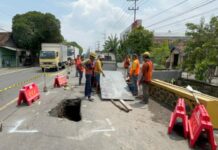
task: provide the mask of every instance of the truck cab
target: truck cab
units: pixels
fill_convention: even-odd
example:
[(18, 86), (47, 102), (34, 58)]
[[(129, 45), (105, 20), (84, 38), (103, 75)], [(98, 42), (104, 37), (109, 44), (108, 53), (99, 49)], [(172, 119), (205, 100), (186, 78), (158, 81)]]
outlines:
[(42, 49), (40, 53), (40, 59), (39, 57), (40, 66), (43, 72), (46, 69), (51, 69), (53, 68), (57, 70), (58, 72), (59, 68), (65, 68), (65, 67), (67, 60), (67, 50), (66, 46), (59, 44), (42, 44)]

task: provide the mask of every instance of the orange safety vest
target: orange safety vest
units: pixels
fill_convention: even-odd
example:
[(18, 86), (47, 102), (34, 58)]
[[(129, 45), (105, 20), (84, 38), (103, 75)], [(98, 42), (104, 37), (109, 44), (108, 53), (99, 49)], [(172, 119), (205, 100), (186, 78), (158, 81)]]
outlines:
[(124, 62), (124, 68), (128, 69), (127, 68), (129, 67), (130, 63), (130, 59), (128, 58), (129, 59), (125, 59)]
[(83, 72), (84, 68), (82, 65), (82, 62), (80, 58), (79, 60), (77, 60), (76, 66), (78, 70), (79, 70)]
[(135, 76), (139, 75), (140, 69), (140, 64), (138, 59), (134, 60), (131, 68), (130, 69), (130, 76), (132, 76), (133, 74), (133, 64), (136, 64), (136, 68), (134, 74), (135, 75), (137, 75)]
[(91, 63), (90, 59), (89, 62), (85, 64), (86, 68), (85, 66), (85, 73), (88, 74), (93, 74), (94, 65), (92, 61)]
[(143, 70), (145, 71), (143, 74), (145, 83), (146, 82), (150, 82), (152, 78), (152, 76), (153, 64), (151, 60), (150, 60), (146, 62), (145, 61), (145, 65), (147, 65), (147, 69), (146, 67), (147, 70)]

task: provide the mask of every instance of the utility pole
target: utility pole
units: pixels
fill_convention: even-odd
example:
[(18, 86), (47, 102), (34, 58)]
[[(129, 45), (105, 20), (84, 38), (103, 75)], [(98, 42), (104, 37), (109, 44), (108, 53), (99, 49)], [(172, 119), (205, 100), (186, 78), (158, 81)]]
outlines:
[(137, 7), (137, 1), (139, 0), (126, 0), (129, 1), (134, 1), (134, 7), (130, 8), (129, 6), (128, 10), (133, 10), (134, 12), (134, 23), (136, 20), (136, 14), (138, 9), (139, 11), (139, 7)]
[(97, 50), (100, 51), (100, 41), (97, 41)]

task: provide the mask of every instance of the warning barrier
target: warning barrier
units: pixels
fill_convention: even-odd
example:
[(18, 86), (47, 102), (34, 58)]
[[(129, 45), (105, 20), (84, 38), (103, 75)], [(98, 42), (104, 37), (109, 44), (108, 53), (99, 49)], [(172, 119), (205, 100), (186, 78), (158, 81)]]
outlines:
[(186, 115), (186, 111), (184, 99), (183, 98), (179, 98), (177, 102), (177, 104), (175, 108), (174, 112), (172, 112), (170, 121), (168, 129), (168, 134), (170, 134), (171, 133), (176, 122), (177, 118), (181, 118), (182, 120), (183, 125), (183, 129), (184, 137), (187, 138), (188, 134), (188, 116)]
[(194, 145), (201, 133), (203, 132), (207, 133), (208, 136), (207, 136), (211, 145), (211, 149), (214, 150), (216, 150), (217, 145), (216, 144), (214, 137), (213, 131), (213, 127), (209, 117), (208, 113), (205, 108), (204, 105), (197, 105), (194, 109), (190, 119), (188, 123), (190, 135), (190, 147), (194, 147)]
[(22, 102), (26, 102), (29, 105), (33, 104), (31, 103), (33, 102), (40, 98), (40, 95), (38, 87), (35, 83), (32, 83), (28, 84), (24, 86), (23, 87), (19, 92), (19, 95), (17, 103), (18, 107)]
[(54, 83), (54, 87), (59, 87), (67, 85), (67, 81), (68, 83), (67, 78), (67, 77), (63, 75), (57, 75), (55, 78)]

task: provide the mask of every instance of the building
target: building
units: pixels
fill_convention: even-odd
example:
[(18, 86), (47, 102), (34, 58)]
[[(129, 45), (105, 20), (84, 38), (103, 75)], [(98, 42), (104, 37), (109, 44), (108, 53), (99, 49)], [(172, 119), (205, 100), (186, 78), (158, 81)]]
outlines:
[(142, 20), (137, 20), (133, 23), (123, 31), (120, 35), (120, 40), (125, 40), (130, 32), (134, 29), (139, 27), (142, 26)]
[(169, 44), (170, 48), (170, 56), (167, 58), (166, 63), (166, 68), (171, 68), (169, 69), (175, 68), (181, 64), (183, 64), (182, 63), (184, 59), (185, 55), (184, 51), (186, 43), (188, 39), (189, 38), (184, 35), (174, 34), (173, 35), (170, 31), (169, 33), (159, 34), (158, 33), (154, 33), (154, 43), (161, 44), (165, 42), (166, 40)]
[(3, 67), (15, 67), (20, 65), (22, 61), (21, 59), (22, 53), (23, 50), (17, 48), (12, 38), (12, 33), (10, 32), (0, 32), (0, 68)]

